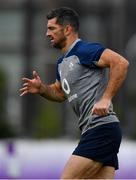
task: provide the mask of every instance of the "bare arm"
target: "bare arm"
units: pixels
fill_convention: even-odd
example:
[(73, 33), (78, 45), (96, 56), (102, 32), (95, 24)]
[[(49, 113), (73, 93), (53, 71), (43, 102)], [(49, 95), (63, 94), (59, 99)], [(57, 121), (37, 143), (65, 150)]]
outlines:
[(126, 77), (128, 66), (129, 64), (127, 60), (123, 57), (117, 53), (109, 49), (106, 49), (102, 54), (100, 59), (97, 63), (97, 66), (103, 68), (108, 67), (109, 69), (109, 78), (107, 86), (104, 92), (102, 97), (94, 106), (92, 110), (92, 114), (102, 115), (106, 115), (108, 113), (108, 109), (110, 104), (110, 102), (121, 86), (123, 82)]
[(128, 67), (129, 63), (128, 62), (125, 58), (111, 50), (107, 49), (106, 49), (102, 55), (100, 60), (98, 61), (97, 66), (102, 67), (109, 67), (110, 70), (109, 75), (109, 79), (107, 87), (103, 95), (103, 98), (106, 98), (111, 100), (112, 98), (116, 93), (121, 86), (123, 82), (126, 77)]
[(66, 98), (62, 90), (61, 91), (61, 86), (59, 82), (55, 82), (54, 84), (49, 85), (41, 84), (40, 92), (39, 94), (43, 97), (49, 100), (53, 101), (62, 102), (66, 100)]
[(43, 83), (42, 82), (40, 78), (40, 77), (36, 71), (33, 71), (33, 79), (23, 78), (21, 79), (24, 81), (23, 88), (20, 89), (20, 94), (21, 92), (20, 96), (26, 95), (26, 94), (30, 93), (34, 94), (38, 94), (45, 98), (49, 100), (58, 102), (62, 102), (66, 99), (64, 94), (62, 90), (61, 91), (61, 86), (59, 82), (57, 82), (53, 83), (55, 84), (47, 85)]

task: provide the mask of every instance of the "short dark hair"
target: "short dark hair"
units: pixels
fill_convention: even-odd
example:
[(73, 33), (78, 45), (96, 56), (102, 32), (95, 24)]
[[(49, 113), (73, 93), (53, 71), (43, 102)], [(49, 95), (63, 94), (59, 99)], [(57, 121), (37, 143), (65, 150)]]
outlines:
[(52, 10), (48, 13), (46, 17), (47, 17), (48, 20), (55, 18), (58, 20), (55, 22), (61, 25), (65, 25), (69, 24), (74, 28), (72, 29), (76, 32), (78, 32), (79, 28), (79, 17), (78, 13), (74, 10), (70, 8), (66, 7), (59, 7), (61, 8), (57, 8)]

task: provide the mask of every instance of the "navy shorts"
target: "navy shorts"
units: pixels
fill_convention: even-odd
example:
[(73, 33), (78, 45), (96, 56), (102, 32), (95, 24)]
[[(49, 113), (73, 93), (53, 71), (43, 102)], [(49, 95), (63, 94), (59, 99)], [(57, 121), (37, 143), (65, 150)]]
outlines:
[(115, 168), (117, 171), (118, 167), (118, 160), (117, 153), (119, 152), (120, 142), (121, 144), (122, 135), (121, 131), (120, 124), (119, 122), (114, 122), (112, 123), (104, 124), (88, 130), (83, 134), (82, 133), (80, 141), (79, 143), (75, 150), (74, 149), (73, 155), (76, 155), (88, 158), (98, 162), (100, 162), (105, 166), (111, 166)]

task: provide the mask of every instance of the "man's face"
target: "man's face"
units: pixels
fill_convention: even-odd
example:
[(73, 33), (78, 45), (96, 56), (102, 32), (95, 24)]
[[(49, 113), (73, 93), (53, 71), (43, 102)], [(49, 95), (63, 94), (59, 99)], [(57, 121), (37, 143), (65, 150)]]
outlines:
[(64, 31), (64, 29), (65, 27), (56, 23), (56, 18), (55, 18), (48, 20), (47, 27), (47, 31), (46, 35), (50, 40), (52, 46), (56, 48), (61, 49), (65, 46), (66, 38)]

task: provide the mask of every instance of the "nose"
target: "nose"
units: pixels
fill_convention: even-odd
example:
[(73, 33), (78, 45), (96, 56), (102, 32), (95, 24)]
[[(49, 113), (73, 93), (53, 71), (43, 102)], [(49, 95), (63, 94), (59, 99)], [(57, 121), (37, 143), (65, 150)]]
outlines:
[(49, 34), (48, 31), (46, 31), (46, 35), (48, 38)]
[(46, 32), (46, 36), (49, 37), (51, 35), (48, 29)]

